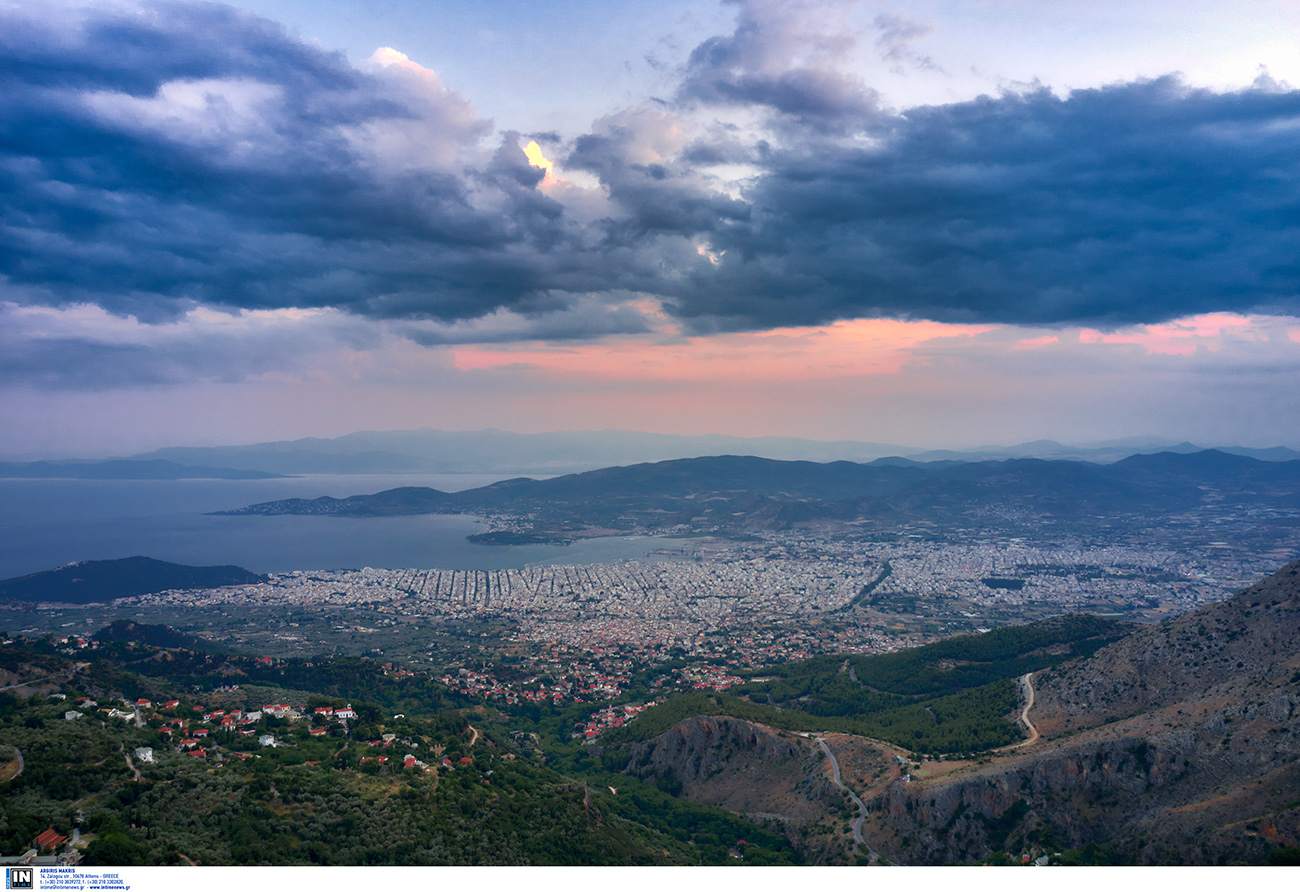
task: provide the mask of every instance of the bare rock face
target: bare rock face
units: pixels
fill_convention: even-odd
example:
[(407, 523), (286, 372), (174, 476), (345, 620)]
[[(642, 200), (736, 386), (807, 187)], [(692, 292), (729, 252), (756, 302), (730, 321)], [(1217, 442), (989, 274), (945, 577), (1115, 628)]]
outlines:
[(727, 716), (698, 716), (681, 722), (651, 740), (633, 745), (627, 771), (690, 800), (718, 806), (764, 821), (776, 821), (792, 831), (817, 820), (841, 803), (840, 795), (832, 785), (815, 744), (801, 736)]
[[(1271, 689), (1290, 674), (1287, 670), (1300, 654), (1300, 562), (1291, 564), (1230, 599), (1137, 632), (1097, 652), (1091, 659), (1043, 673), (1036, 680), (1038, 695), (1034, 716), (1040, 732), (1049, 736), (1087, 728), (1194, 699), (1204, 699), (1218, 688), (1223, 695)], [(1277, 716), (1289, 701), (1280, 699), (1268, 708)], [(1280, 690), (1274, 698), (1294, 696)]]
[(733, 757), (743, 752), (755, 763), (778, 764), (801, 759), (806, 750), (791, 737), (783, 738), (771, 728), (726, 716), (698, 716), (680, 723), (652, 740), (634, 745), (631, 751), (632, 772), (642, 777), (671, 775), (684, 784), (704, 780), (727, 768), (734, 768)]
[(960, 863), (980, 860), (998, 851), (1036, 855), (1094, 843), (1106, 846), (1126, 863), (1205, 864), (1266, 861), (1271, 850), (1300, 842), (1300, 566), (1293, 564), (1230, 599), (1135, 633), (1085, 659), (1035, 675), (1036, 699), (1031, 718), (1044, 737), (1036, 744), (982, 766), (929, 781), (897, 783), (871, 802), (870, 839), (892, 859), (904, 863)]
[(1204, 864), (1265, 861), (1271, 850), (1300, 840), (1300, 810), (1295, 799), (1300, 788), (1300, 767), (1293, 750), (1265, 755), (1240, 748), (1218, 746), (1182, 733), (1151, 736), (1123, 735), (1024, 757), (939, 783), (897, 783), (870, 804), (873, 814), (867, 833), (875, 846), (896, 862), (925, 864), (974, 863), (996, 852), (1047, 854), (1094, 843), (1109, 846), (1125, 863)]

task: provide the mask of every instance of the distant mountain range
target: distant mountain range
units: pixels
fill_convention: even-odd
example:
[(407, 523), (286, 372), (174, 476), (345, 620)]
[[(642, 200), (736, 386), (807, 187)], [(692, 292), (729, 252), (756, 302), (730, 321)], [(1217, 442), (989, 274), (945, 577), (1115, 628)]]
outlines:
[(68, 461), (0, 462), (0, 479), (56, 479), (147, 480), (216, 479), (240, 480), (280, 478), (286, 475), (257, 470), (187, 465), (165, 460), (145, 460), (116, 459), (100, 461)]
[(721, 454), (746, 454), (781, 459), (868, 461), (880, 457), (917, 451), (893, 445), (847, 441), (831, 442), (772, 437), (746, 438), (717, 435), (684, 436), (622, 431), (589, 431), (522, 434), (492, 429), (476, 431), (427, 430), (359, 432), (332, 439), (315, 438), (229, 447), (171, 447), (132, 457), (136, 459), (163, 459), (185, 464), (204, 464), (238, 468), (255, 468), (287, 474), (502, 473), (507, 474), (562, 474), (611, 466)]
[[(1025, 458), (1114, 462), (1136, 453), (1201, 451), (1201, 446), (1140, 437), (1076, 448), (1045, 439), (1015, 446), (987, 446), (965, 451), (925, 450), (891, 444), (854, 441), (831, 442), (781, 437), (684, 436), (612, 430), (522, 434), (499, 430), (449, 431), (429, 430), (359, 432), (332, 439), (313, 438), (230, 447), (173, 447), (131, 457), (136, 460), (168, 460), (179, 464), (255, 469), (289, 475), (316, 474), (484, 473), (544, 475), (571, 473), (613, 466), (717, 455), (742, 455), (781, 460), (866, 462), (895, 455), (925, 462), (943, 460), (973, 461)], [(1219, 451), (1273, 461), (1300, 459), (1300, 452), (1284, 447), (1262, 449), (1228, 446)]]
[[(859, 441), (824, 441), (780, 437), (686, 436), (611, 430), (522, 434), (499, 430), (451, 431), (425, 430), (358, 432), (335, 438), (310, 438), (236, 446), (170, 447), (124, 458), (99, 461), (84, 460), (0, 462), (0, 478), (158, 479), (250, 479), (302, 475), (433, 474), (559, 475), (614, 466), (716, 455), (741, 455), (789, 461), (867, 462), (886, 457), (904, 457), (916, 461), (978, 461), (1032, 458), (1110, 463), (1137, 453), (1202, 451), (1203, 446), (1149, 438), (1132, 438), (1076, 447), (1045, 439), (1011, 446), (985, 446), (967, 450), (924, 450), (900, 445)], [(1218, 451), (1272, 461), (1300, 460), (1299, 451), (1280, 446), (1263, 449), (1223, 445)]]
[(453, 494), (426, 487), (403, 487), (369, 495), (280, 500), (220, 513), (266, 515), (326, 515), (354, 517), (465, 513), (513, 516), (530, 533), (559, 537), (635, 531), (660, 532), (679, 530), (730, 532), (784, 529), (802, 525), (883, 523), (895, 528), (908, 523), (964, 524), (1017, 516), (1023, 521), (1134, 517), (1148, 524), (1162, 517), (1205, 509), (1294, 512), (1300, 501), (1300, 461), (1269, 462), (1214, 450), (1186, 454), (1171, 452), (1132, 456), (1109, 465), (1032, 459), (971, 462), (882, 459), (866, 464), (789, 462), (746, 456), (719, 456), (614, 467), (542, 480), (517, 478)]
[(52, 570), (0, 581), (0, 600), (74, 604), (101, 603), (120, 598), (156, 593), (174, 589), (201, 589), (261, 582), (269, 578), (235, 566), (198, 567), (171, 563), (140, 556), (123, 559), (79, 562)]

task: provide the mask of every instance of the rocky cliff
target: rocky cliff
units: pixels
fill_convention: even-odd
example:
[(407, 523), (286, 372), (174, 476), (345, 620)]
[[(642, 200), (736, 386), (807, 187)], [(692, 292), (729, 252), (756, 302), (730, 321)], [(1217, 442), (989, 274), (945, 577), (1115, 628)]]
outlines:
[(868, 835), (876, 848), (902, 863), (960, 863), (985, 859), (995, 852), (1046, 854), (1091, 843), (1103, 846), (1127, 863), (1194, 863), (1263, 862), (1273, 849), (1300, 844), (1300, 564), (1292, 564), (1231, 599), (1135, 633), (1087, 658), (1036, 675), (1036, 701), (1030, 717), (1044, 736), (1032, 746), (947, 775), (894, 784), (872, 801)]
[(800, 846), (811, 861), (836, 861), (847, 857), (838, 821), (831, 818), (845, 812), (844, 795), (832, 785), (826, 759), (815, 742), (801, 735), (726, 716), (698, 716), (681, 722), (651, 740), (633, 745), (627, 771), (693, 801), (720, 806), (781, 830)]

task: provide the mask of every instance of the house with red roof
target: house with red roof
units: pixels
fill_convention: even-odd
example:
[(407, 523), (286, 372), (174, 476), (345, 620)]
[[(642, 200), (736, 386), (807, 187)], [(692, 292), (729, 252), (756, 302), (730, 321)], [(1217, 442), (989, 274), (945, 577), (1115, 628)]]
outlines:
[(53, 849), (67, 841), (67, 838), (58, 834), (51, 826), (50, 828), (38, 835), (33, 842), (34, 847), (40, 850), (49, 849)]

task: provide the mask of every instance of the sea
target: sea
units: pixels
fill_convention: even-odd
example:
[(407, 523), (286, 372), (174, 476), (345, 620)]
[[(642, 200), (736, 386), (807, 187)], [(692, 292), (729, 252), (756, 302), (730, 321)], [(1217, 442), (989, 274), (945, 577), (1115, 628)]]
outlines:
[(422, 475), (308, 476), (249, 481), (207, 480), (149, 481), (130, 480), (0, 479), (0, 580), (52, 569), (76, 561), (113, 559), (140, 555), (193, 566), (236, 565), (261, 573), (347, 568), (484, 569), (520, 568), (530, 564), (591, 564), (644, 558), (672, 543), (653, 537), (611, 537), (578, 541), (568, 545), (481, 546), (468, 542), (466, 536), (489, 529), (481, 518), (465, 515), (432, 515), (380, 518), (352, 518), (293, 516), (217, 516), (210, 513), (286, 498), (369, 494), (400, 486), (428, 486), (452, 493), (505, 479), (501, 476), (464, 474)]

